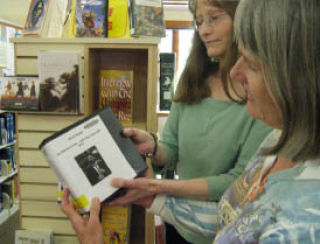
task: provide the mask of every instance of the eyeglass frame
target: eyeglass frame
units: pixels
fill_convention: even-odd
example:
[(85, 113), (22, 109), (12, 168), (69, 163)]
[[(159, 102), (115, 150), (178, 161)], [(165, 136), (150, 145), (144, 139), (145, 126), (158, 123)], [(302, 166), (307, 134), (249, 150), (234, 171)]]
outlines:
[[(204, 23), (208, 26), (211, 27), (215, 26), (218, 23), (213, 23), (220, 20), (221, 20), (220, 17), (224, 17), (228, 16), (228, 14), (224, 12), (225, 13), (221, 13), (217, 15), (207, 16), (207, 17), (203, 19), (203, 21), (199, 24), (196, 18), (194, 18), (193, 22), (194, 28), (196, 31), (200, 31), (199, 30)], [(219, 19), (214, 19), (214, 18), (218, 18)]]

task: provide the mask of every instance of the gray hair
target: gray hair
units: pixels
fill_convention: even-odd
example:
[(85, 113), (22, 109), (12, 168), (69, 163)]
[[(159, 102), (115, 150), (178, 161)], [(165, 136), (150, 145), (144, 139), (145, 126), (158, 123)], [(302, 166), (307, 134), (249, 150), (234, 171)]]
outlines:
[(265, 84), (271, 97), (281, 113), (283, 121), (282, 134), (276, 146), (268, 150), (268, 153), (280, 154), (294, 161), (302, 161), (320, 157), (320, 27), (320, 0), (241, 0), (236, 13), (234, 26), (236, 39), (238, 43), (261, 63), (264, 75)]

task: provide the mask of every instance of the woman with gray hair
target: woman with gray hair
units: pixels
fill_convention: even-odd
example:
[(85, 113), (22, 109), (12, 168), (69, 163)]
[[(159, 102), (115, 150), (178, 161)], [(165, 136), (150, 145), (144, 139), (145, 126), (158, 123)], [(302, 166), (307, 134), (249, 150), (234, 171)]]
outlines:
[[(235, 17), (235, 35), (241, 55), (231, 72), (231, 77), (243, 84), (248, 101), (247, 108), (250, 114), (275, 128), (273, 132), (262, 144), (256, 155), (249, 164), (246, 171), (231, 185), (221, 198), (218, 208), (218, 230), (214, 243), (220, 244), (237, 243), (299, 243), (304, 244), (319, 243), (320, 237), (320, 124), (320, 4), (320, 0), (241, 0)], [(154, 198), (149, 197), (141, 204), (177, 226), (184, 225), (190, 230), (209, 235), (214, 233), (215, 213), (210, 202), (192, 201), (176, 202), (174, 197), (159, 195)], [(116, 180), (118, 187), (143, 188), (146, 179), (138, 179), (130, 181)], [(63, 209), (71, 220), (79, 217), (66, 198), (68, 195), (66, 191), (63, 203)], [(92, 219), (98, 218), (93, 214)]]

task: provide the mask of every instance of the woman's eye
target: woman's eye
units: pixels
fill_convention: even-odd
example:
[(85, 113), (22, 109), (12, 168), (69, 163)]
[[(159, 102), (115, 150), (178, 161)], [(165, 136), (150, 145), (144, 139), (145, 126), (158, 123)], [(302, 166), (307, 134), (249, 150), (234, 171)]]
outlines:
[(255, 66), (249, 63), (248, 64), (249, 70), (250, 68), (253, 72), (257, 72), (258, 70)]

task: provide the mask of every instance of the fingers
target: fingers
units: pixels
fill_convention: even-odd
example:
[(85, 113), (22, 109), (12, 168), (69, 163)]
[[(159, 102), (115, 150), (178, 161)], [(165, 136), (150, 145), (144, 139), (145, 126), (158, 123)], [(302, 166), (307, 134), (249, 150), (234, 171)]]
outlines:
[(75, 209), (75, 208), (71, 201), (70, 203), (69, 197), (70, 193), (69, 189), (64, 189), (63, 192), (61, 208), (64, 213), (70, 220), (73, 226), (75, 222), (76, 223), (80, 223), (82, 222), (82, 218), (81, 217)]
[(124, 128), (122, 132), (123, 134), (124, 135), (128, 137), (132, 137), (135, 136), (136, 132), (135, 134), (135, 128), (131, 127), (127, 128)]
[(72, 211), (69, 209), (72, 208), (70, 205), (69, 197), (70, 193), (69, 189), (65, 188), (63, 191), (62, 199), (61, 208), (64, 213), (68, 216), (69, 216), (69, 215)]
[(126, 182), (126, 180), (121, 178), (115, 178), (111, 180), (111, 184), (113, 187), (124, 188), (122, 187), (127, 187)]
[(90, 214), (89, 222), (93, 223), (96, 222), (94, 223), (99, 223), (99, 215), (101, 207), (100, 200), (97, 198), (93, 198), (91, 203)]

